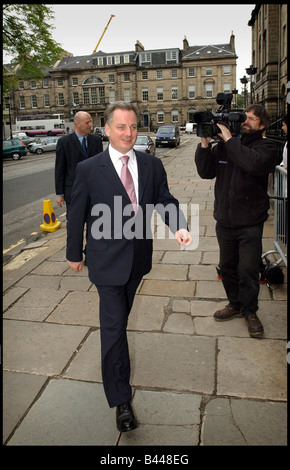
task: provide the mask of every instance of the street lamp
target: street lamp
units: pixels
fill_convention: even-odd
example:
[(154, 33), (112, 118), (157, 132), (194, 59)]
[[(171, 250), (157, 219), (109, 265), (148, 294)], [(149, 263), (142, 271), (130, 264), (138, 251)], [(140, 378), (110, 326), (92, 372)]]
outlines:
[(240, 81), (244, 86), (244, 98), (245, 108), (247, 105), (247, 88), (246, 88), (248, 81), (247, 77), (244, 75), (240, 80)]
[(252, 78), (257, 72), (257, 67), (254, 67), (252, 64), (250, 67), (245, 69), (247, 74), (250, 76), (250, 89), (251, 101), (251, 105), (253, 102), (253, 78)]
[(235, 108), (237, 108), (237, 97), (238, 91), (237, 89), (233, 89), (232, 92), (232, 93), (234, 96), (234, 101), (235, 99), (234, 104)]
[(6, 97), (5, 98), (6, 106), (6, 110), (8, 107), (9, 121), (10, 132), (10, 136), (11, 140), (13, 138), (12, 131), (11, 114), (10, 101), (10, 97), (8, 96)]

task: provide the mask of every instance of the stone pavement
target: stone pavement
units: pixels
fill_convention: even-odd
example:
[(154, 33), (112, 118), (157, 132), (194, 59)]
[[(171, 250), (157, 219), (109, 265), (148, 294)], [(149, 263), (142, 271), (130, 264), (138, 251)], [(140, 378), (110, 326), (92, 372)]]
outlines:
[[(213, 181), (199, 179), (194, 162), (194, 150), (199, 139), (195, 136), (190, 136), (178, 149), (165, 150), (163, 159), (172, 193), (188, 207), (189, 225), (193, 219), (192, 232), (200, 238), (196, 249), (181, 251), (174, 239), (155, 239), (153, 269), (141, 282), (129, 320), (128, 334), (132, 368), (131, 381), (134, 391), (133, 406), (140, 424), (136, 431), (124, 435), (116, 431), (115, 410), (108, 407), (101, 384), (98, 296), (95, 286), (88, 280), (86, 266), (80, 274), (74, 274), (67, 265), (65, 257), (66, 230), (65, 226), (29, 246), (4, 266), (3, 365), (4, 399), (4, 419), (3, 442), (5, 446), (115, 446), (148, 446), (287, 446), (286, 401), (287, 397), (286, 380), (287, 367), (286, 284), (273, 290), (261, 284), (259, 314), (265, 329), (264, 339), (254, 339), (249, 336), (244, 319), (239, 318), (223, 323), (215, 322), (212, 316), (215, 310), (227, 303), (221, 281), (217, 279), (216, 268), (219, 258), (213, 218)], [(264, 228), (264, 252), (273, 249), (273, 213)], [(199, 226), (196, 223), (197, 212), (189, 208), (199, 206)]]

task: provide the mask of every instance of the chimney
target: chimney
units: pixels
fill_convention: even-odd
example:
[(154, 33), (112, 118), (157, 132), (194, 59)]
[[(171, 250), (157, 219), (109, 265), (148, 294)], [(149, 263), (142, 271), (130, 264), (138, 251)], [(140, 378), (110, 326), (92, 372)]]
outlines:
[(183, 49), (185, 53), (188, 49), (189, 47), (188, 41), (186, 37), (187, 36), (184, 36), (183, 43)]
[(230, 43), (233, 54), (234, 53), (236, 52), (235, 49), (235, 37), (233, 33), (233, 30), (230, 38)]
[(135, 52), (140, 52), (144, 51), (144, 46), (138, 41), (140, 40), (137, 40), (135, 46)]

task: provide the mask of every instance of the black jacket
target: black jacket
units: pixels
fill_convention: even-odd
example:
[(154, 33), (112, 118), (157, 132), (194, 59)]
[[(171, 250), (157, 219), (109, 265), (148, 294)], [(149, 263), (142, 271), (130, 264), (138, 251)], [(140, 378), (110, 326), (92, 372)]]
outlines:
[(233, 137), (225, 143), (221, 142), (214, 146), (203, 149), (199, 143), (196, 151), (195, 160), (199, 176), (204, 179), (216, 178), (215, 189), (214, 218), (224, 226), (233, 227), (250, 226), (263, 222), (268, 218), (269, 198), (267, 193), (268, 185), (268, 174), (274, 171), (277, 161), (276, 144), (262, 136), (262, 131), (256, 131), (252, 133), (244, 134), (241, 138)]
[[(64, 195), (65, 202), (70, 204), (72, 187), (74, 182), (77, 164), (85, 159), (84, 151), (75, 132), (74, 132), (59, 139), (57, 145), (56, 150), (55, 173), (55, 187), (56, 195)], [(87, 134), (88, 152), (88, 156), (91, 157), (103, 151), (102, 139), (98, 136), (93, 134)]]

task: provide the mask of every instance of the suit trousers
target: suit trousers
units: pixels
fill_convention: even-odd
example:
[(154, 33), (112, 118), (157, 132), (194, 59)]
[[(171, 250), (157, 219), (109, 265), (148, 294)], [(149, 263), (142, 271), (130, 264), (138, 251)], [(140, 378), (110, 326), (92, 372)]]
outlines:
[(99, 294), (100, 302), (99, 311), (100, 315), (101, 353), (103, 386), (109, 406), (113, 407), (132, 400), (132, 392), (130, 384), (130, 362), (126, 328), (127, 329), (128, 317), (132, 307), (136, 291), (141, 279), (130, 279), (126, 285), (116, 286), (106, 286), (96, 285)]
[(243, 315), (254, 313), (258, 310), (258, 298), (260, 286), (259, 281), (260, 266), (262, 251), (262, 245), (263, 223), (251, 226), (239, 227), (234, 228), (226, 227), (217, 222), (216, 227), (216, 232), (220, 250), (220, 274), (229, 302), (232, 307), (239, 308)]

